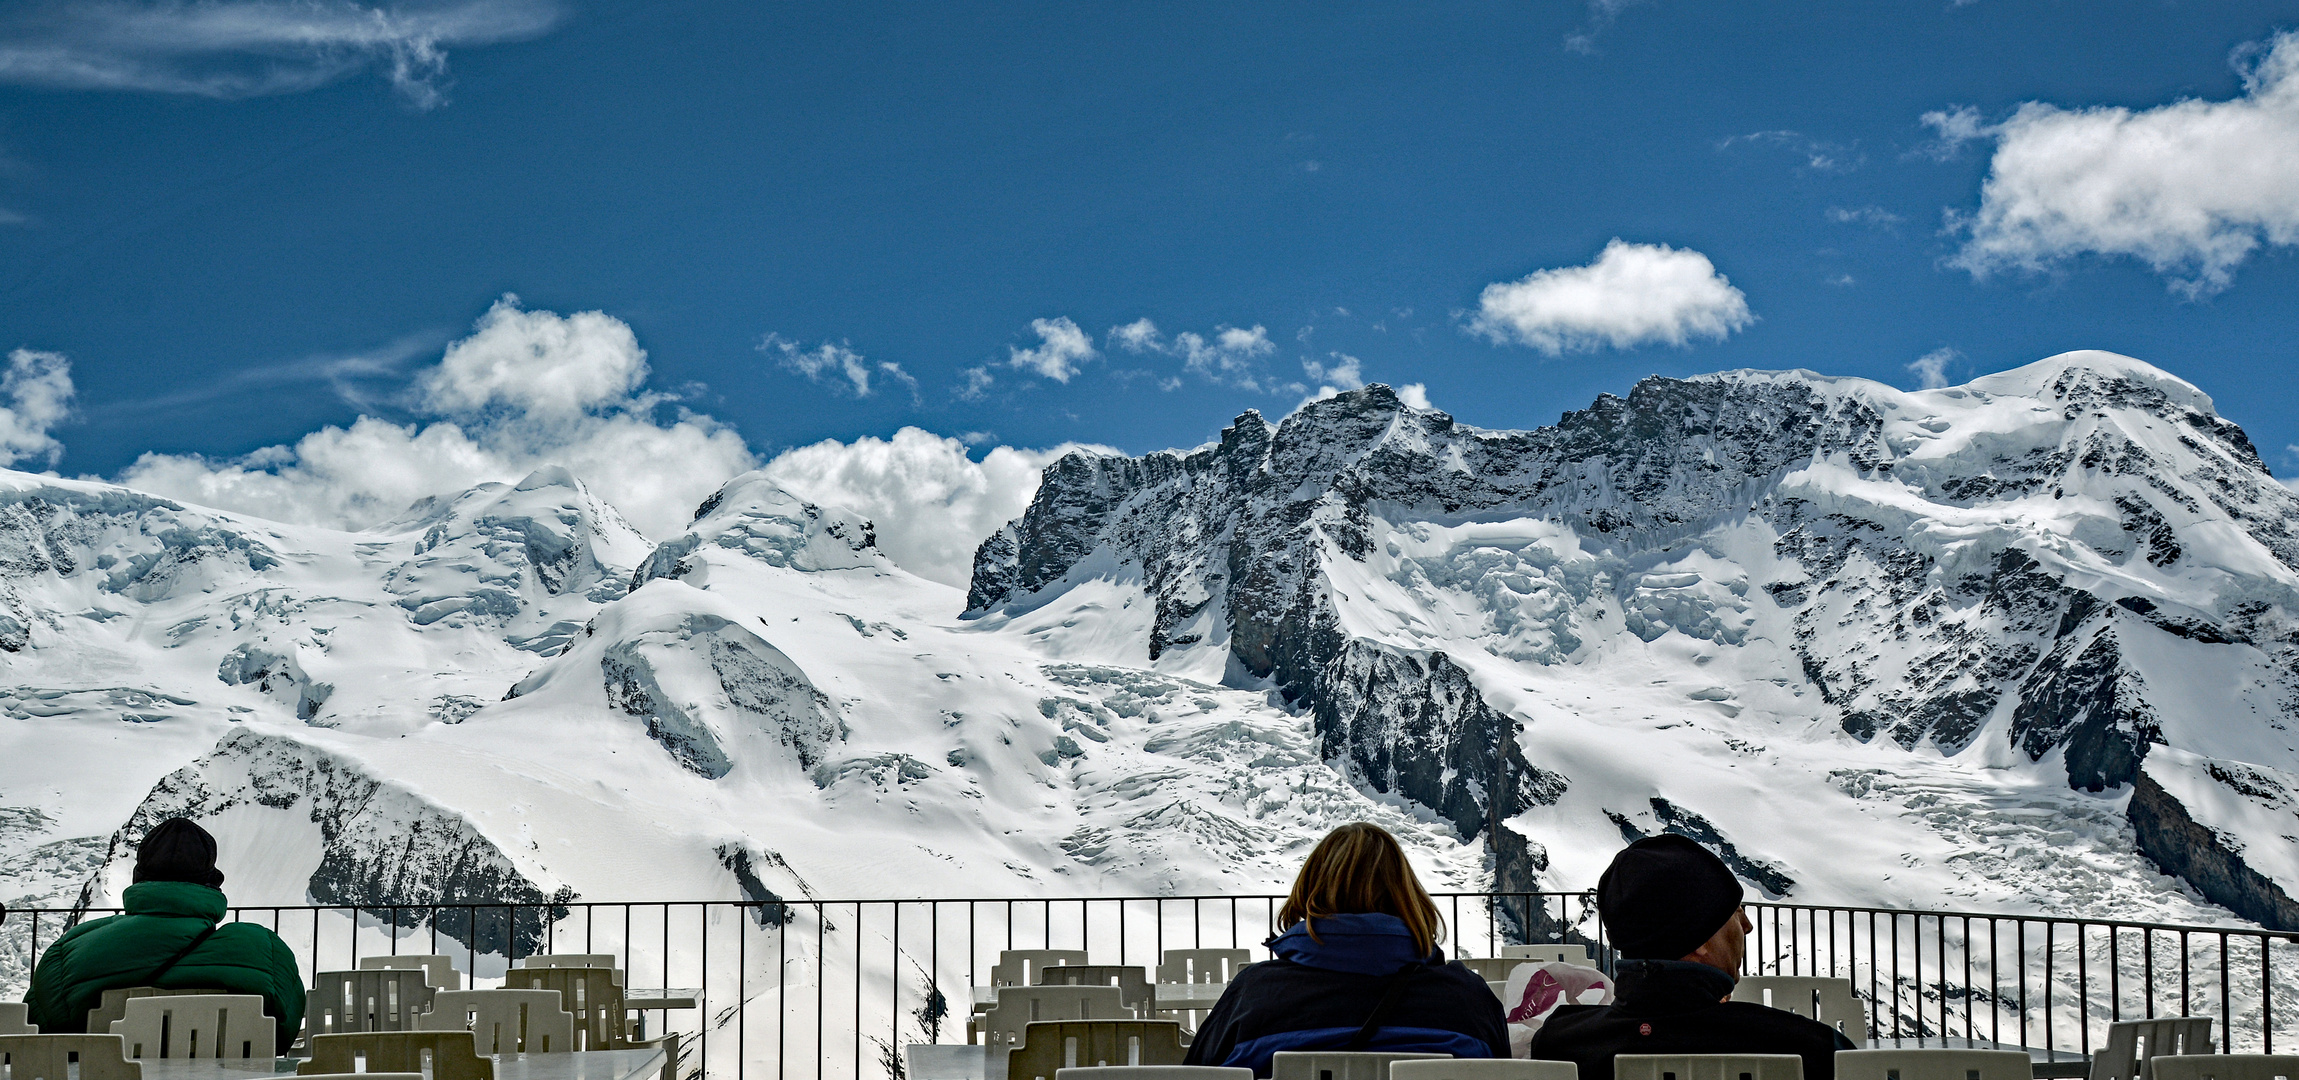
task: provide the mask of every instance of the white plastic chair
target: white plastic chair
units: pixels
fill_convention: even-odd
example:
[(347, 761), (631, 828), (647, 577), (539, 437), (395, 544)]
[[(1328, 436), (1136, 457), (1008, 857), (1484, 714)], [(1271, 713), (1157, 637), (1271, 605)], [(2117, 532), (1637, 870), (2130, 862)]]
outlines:
[(1037, 970), (1043, 967), (1062, 965), (1083, 965), (1088, 963), (1088, 954), (1083, 950), (1007, 950), (1001, 952), (991, 971), (991, 985), (1001, 987), (1035, 985)]
[(1028, 1024), (1054, 1021), (1125, 1020), (1136, 1019), (1132, 1011), (1124, 1006), (1119, 988), (1112, 986), (1015, 986), (1002, 989), (998, 1005), (974, 1022), (996, 1070), (996, 1058), (1022, 1045)]
[(1803, 1080), (1803, 1059), (1797, 1055), (1624, 1055), (1614, 1058), (1614, 1080)]
[(268, 1060), (276, 1058), (276, 1019), (264, 1015), (264, 999), (257, 995), (184, 995), (130, 999), (126, 1004), (126, 1017), (111, 1024), (111, 1033), (123, 1037), (129, 1059), (179, 1059)]
[(1837, 1080), (2032, 1080), (2033, 1060), (2024, 1052), (2015, 1051), (1927, 1048), (1836, 1051), (1834, 1058)]
[(2110, 1024), (2107, 1038), (2092, 1058), (2089, 1080), (2150, 1080), (2149, 1059), (2168, 1056), (2188, 1056), (2212, 1053), (2212, 1017), (2166, 1017), (2147, 1020), (2120, 1021)]
[(1118, 987), (1122, 1003), (1138, 1015), (1148, 1013), (1153, 1005), (1153, 992), (1145, 970), (1138, 966), (1106, 965), (1052, 965), (1038, 967), (1033, 973), (1035, 986), (1081, 986), (1104, 985)]
[(1867, 1012), (1848, 979), (1795, 976), (1744, 976), (1736, 983), (1731, 997), (1733, 1001), (1755, 1003), (1790, 1012), (1827, 1024), (1846, 1036), (1856, 1048), (1865, 1046), (1868, 1032)]
[(358, 965), (359, 970), (424, 970), (427, 974), (429, 984), (436, 990), (450, 991), (462, 989), (462, 977), (448, 955), (397, 955), (365, 957), (360, 958)]
[(28, 1022), (28, 1004), (24, 1002), (0, 1002), (0, 1035), (18, 1035), (39, 1034), (38, 1029)]
[(106, 1034), (0, 1035), (0, 1066), (5, 1066), (12, 1080), (67, 1080), (75, 1076), (80, 1080), (140, 1080), (142, 1073), (140, 1064), (125, 1059), (122, 1037)]
[(2149, 1061), (2149, 1071), (2153, 1080), (2299, 1080), (2299, 1055), (2210, 1054), (2206, 1055), (2159, 1055)]
[(993, 1080), (1054, 1080), (1061, 1071), (1081, 1067), (1106, 1066), (1180, 1066), (1184, 1057), (1177, 1023), (1172, 1021), (1095, 1020), (1043, 1022), (1030, 1025), (1023, 1044), (1009, 1052), (1006, 1067), (993, 1075)]
[(1565, 944), (1542, 944), (1538, 945), (1510, 945), (1502, 946), (1499, 953), (1500, 958), (1535, 962), (1560, 962), (1592, 967), (1593, 958), (1586, 946)]
[(558, 967), (603, 968), (620, 971), (619, 958), (612, 954), (539, 954), (522, 958), (513, 966), (523, 968), (547, 968)]
[(1390, 1080), (1578, 1080), (1578, 1068), (1574, 1062), (1512, 1059), (1471, 1059), (1456, 1058), (1430, 1061), (1397, 1061), (1389, 1069)]
[(435, 991), (423, 970), (352, 970), (317, 972), (306, 1004), (305, 1036), (362, 1032), (416, 1031), (415, 1017), (428, 1006)]
[(1460, 958), (1456, 960), (1488, 982), (1506, 982), (1515, 968), (1531, 961), (1513, 958)]
[(1052, 1080), (1253, 1080), (1251, 1069), (1235, 1067), (1168, 1065), (1140, 1065), (1136, 1066), (1081, 1066), (1058, 1069)]
[(1226, 984), (1234, 978), (1238, 970), (1252, 962), (1250, 951), (1246, 949), (1173, 949), (1162, 952), (1156, 971), (1155, 982), (1163, 984)]
[(357, 1073), (344, 1073), (296, 1074), (299, 1080), (430, 1080), (419, 1072), (409, 1073), (375, 1072)]
[(1417, 1060), (1450, 1059), (1445, 1054), (1326, 1051), (1309, 1052), (1281, 1051), (1272, 1055), (1272, 1080), (1387, 1080), (1392, 1063)]
[(502, 1054), (568, 1052), (575, 1051), (574, 1016), (563, 1009), (561, 993), (550, 989), (441, 991), (435, 994), (431, 1010), (417, 1017), (419, 1031), (472, 1031), (477, 1054), (484, 1056)]

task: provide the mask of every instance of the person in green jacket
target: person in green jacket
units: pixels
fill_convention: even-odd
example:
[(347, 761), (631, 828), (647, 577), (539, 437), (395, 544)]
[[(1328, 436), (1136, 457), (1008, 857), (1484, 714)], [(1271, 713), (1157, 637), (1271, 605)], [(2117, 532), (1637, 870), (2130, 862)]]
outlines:
[(107, 989), (143, 986), (177, 989), (217, 989), (228, 993), (262, 995), (267, 1014), (277, 1021), (278, 1045), (283, 1051), (300, 1032), (306, 995), (297, 960), (289, 946), (267, 927), (245, 922), (223, 923), (227, 908), (214, 838), (197, 824), (179, 817), (156, 825), (139, 846), (130, 887), (123, 893), (124, 914), (84, 922), (61, 935), (40, 957), (26, 996), (30, 1021), (44, 1033), (84, 1033), (89, 1015)]

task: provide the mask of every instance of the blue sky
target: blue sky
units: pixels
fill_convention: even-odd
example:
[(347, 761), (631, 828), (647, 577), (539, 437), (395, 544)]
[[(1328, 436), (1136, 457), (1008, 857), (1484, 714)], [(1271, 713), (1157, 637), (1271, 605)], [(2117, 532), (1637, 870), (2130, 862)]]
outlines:
[(480, 431), (533, 404), (513, 391), (442, 397), (441, 357), (515, 293), (529, 331), (563, 333), (539, 313), (604, 312), (646, 355), (576, 412), (719, 437), (723, 464), (829, 439), (885, 438), (910, 425), (986, 448), (1096, 442), (1135, 452), (1202, 442), (1245, 407), (1279, 416), (1321, 385), (1420, 384), (1433, 404), (1481, 426), (1533, 427), (1645, 375), (1791, 366), (1920, 386), (1924, 356), (1951, 382), (2076, 348), (2109, 348), (2154, 362), (2210, 391), (2283, 474), (2299, 468), (2292, 365), (2299, 329), (2299, 92), (2299, 3), (2011, 0), (1696, 5), (1688, 0), (1395, 4), (602, 4), (554, 0), (23, 2), (0, 10), (0, 336), (27, 387), (69, 363), (69, 405), (18, 404), (17, 466), (116, 478), (149, 453), (190, 471), (294, 469), (299, 439), (361, 418)]

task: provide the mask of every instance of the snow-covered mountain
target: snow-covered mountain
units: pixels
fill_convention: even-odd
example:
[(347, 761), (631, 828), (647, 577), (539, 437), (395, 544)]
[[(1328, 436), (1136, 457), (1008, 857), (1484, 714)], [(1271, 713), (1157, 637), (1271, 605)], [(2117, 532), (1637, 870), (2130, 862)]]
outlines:
[[(14, 905), (110, 901), (147, 823), (184, 813), (211, 823), (240, 903), (1194, 893), (1281, 890), (1307, 844), (1338, 822), (1373, 819), (1404, 836), (1436, 888), (1585, 888), (1626, 836), (1676, 829), (1716, 846), (1760, 894), (1817, 902), (2032, 909), (2298, 927), (2299, 739), (2299, 503), (2199, 389), (2127, 357), (2076, 352), (1959, 387), (1915, 393), (1797, 371), (1649, 380), (1537, 431), (1479, 431), (1374, 386), (1307, 405), (1277, 425), (1249, 412), (1209, 446), (1132, 458), (1076, 453), (1049, 466), (1029, 512), (983, 542), (969, 592), (909, 575), (878, 550), (870, 521), (796, 499), (755, 472), (729, 482), (679, 535), (651, 544), (563, 469), (429, 500), (365, 533), (280, 525), (89, 482), (0, 473), (0, 896)], [(488, 950), (537, 928), (442, 927)]]

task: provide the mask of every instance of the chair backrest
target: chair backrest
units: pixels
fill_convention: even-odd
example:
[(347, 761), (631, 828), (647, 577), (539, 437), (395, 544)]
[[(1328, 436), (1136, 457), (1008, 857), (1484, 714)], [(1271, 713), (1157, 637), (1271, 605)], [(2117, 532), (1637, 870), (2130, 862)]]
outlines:
[(1593, 958), (1587, 946), (1567, 944), (1541, 944), (1537, 945), (1510, 945), (1502, 946), (1499, 954), (1501, 958), (1537, 962), (1562, 962), (1586, 966), (1592, 963)]
[(1085, 965), (1088, 961), (1088, 954), (1083, 950), (1004, 950), (991, 970), (991, 985), (1001, 987), (1034, 985), (1038, 968), (1059, 965)]
[(1803, 1059), (1797, 1055), (1757, 1055), (1727, 1054), (1705, 1055), (1624, 1055), (1614, 1058), (1615, 1080), (1803, 1080)]
[(1451, 1059), (1397, 1061), (1389, 1067), (1390, 1080), (1577, 1080), (1578, 1068), (1574, 1062), (1512, 1059)]
[(451, 957), (444, 955), (397, 955), (364, 957), (359, 960), (358, 967), (362, 970), (403, 970), (418, 969), (427, 972), (429, 984), (436, 990), (459, 990), (463, 988), (461, 974), (453, 965)]
[(424, 970), (394, 970), (318, 971), (306, 1004), (305, 1036), (359, 1032), (416, 1031), (415, 1017), (429, 1007), (434, 991)]
[(1419, 1053), (1322, 1051), (1312, 1052), (1282, 1051), (1272, 1055), (1272, 1080), (1387, 1080), (1392, 1063), (1417, 1060), (1448, 1059), (1444, 1054)]
[(623, 1004), (624, 993), (616, 972), (606, 968), (548, 967), (511, 969), (506, 972), (503, 989), (535, 989), (556, 991), (561, 997), (561, 1008), (574, 1016), (574, 1041), (568, 1049), (581, 1050), (628, 1048), (633, 1042), (628, 1011)]
[(621, 969), (617, 957), (613, 954), (539, 954), (522, 958), (513, 966), (521, 968), (543, 968), (562, 967), (601, 968), (614, 970), (620, 980)]
[(1482, 978), (1489, 982), (1494, 981), (1506, 982), (1514, 968), (1530, 961), (1513, 958), (1462, 958), (1457, 961), (1475, 972)]
[(419, 1073), (403, 1073), (369, 1072), (367, 1073), (341, 1073), (297, 1074), (303, 1080), (430, 1080)]
[(1001, 989), (998, 1004), (984, 1014), (979, 1023), (988, 1052), (993, 1058), (1022, 1044), (1028, 1025), (1041, 1022), (1134, 1019), (1134, 1014), (1124, 1005), (1120, 989), (1110, 986), (1014, 986)]
[(471, 1031), (477, 1052), (483, 1055), (566, 1052), (575, 1050), (575, 1017), (563, 1009), (561, 994), (548, 989), (439, 991), (434, 997), (432, 1009), (417, 1018), (421, 1031)]
[(1141, 1066), (1084, 1066), (1061, 1068), (1055, 1073), (1054, 1080), (1253, 1080), (1251, 1069), (1236, 1067), (1172, 1065), (1145, 1065)]
[(1252, 962), (1250, 950), (1241, 949), (1177, 949), (1163, 951), (1156, 972), (1156, 982), (1166, 984), (1225, 984), (1234, 978), (1238, 970)]
[(2150, 1075), (2155, 1080), (2299, 1080), (2299, 1056), (2254, 1054), (2200, 1054), (2196, 1055), (2165, 1055), (2152, 1058), (2149, 1062)]
[(126, 1016), (126, 1002), (138, 997), (159, 996), (220, 995), (231, 992), (221, 988), (164, 989), (152, 987), (130, 987), (106, 990), (102, 994), (97, 1007), (89, 1011), (86, 1027), (88, 1031), (102, 1034), (110, 1031), (112, 1024)]
[(987, 1068), (986, 1048), (980, 1045), (908, 1044), (904, 1047), (904, 1080), (985, 1080)]
[(1837, 1029), (1857, 1047), (1865, 1046), (1868, 1032), (1867, 1013), (1848, 979), (1790, 976), (1744, 976), (1735, 985), (1731, 1000), (1761, 1004), (1817, 1020)]
[(1179, 1025), (1172, 1021), (1118, 1020), (1050, 1021), (1029, 1025), (1023, 1044), (1009, 1052), (1005, 1080), (1054, 1080), (1059, 1069), (1104, 1066), (1181, 1065), (1185, 1054), (1179, 1040)]
[(265, 1000), (260, 995), (174, 995), (136, 998), (126, 1002), (126, 1016), (111, 1025), (111, 1032), (124, 1038), (127, 1057), (134, 1059), (186, 1059), (269, 1060), (276, 1057), (276, 1019), (264, 1015)]
[(2208, 1017), (2166, 1017), (2147, 1020), (2120, 1021), (2110, 1024), (2106, 1040), (2095, 1052), (2089, 1074), (2091, 1080), (2146, 1080), (2150, 1077), (2149, 1058), (2209, 1054), (2212, 1050), (2212, 1019)]
[(37, 1028), (29, 1023), (27, 1002), (0, 1002), (0, 1035), (38, 1034)]
[(1122, 1005), (1138, 1012), (1152, 1008), (1152, 989), (1145, 970), (1138, 966), (1098, 965), (1057, 965), (1037, 968), (1035, 986), (1085, 986), (1104, 985), (1119, 988)]
[(76, 1075), (79, 1080), (141, 1080), (141, 1065), (126, 1059), (124, 1044), (119, 1036), (103, 1034), (0, 1035), (0, 1065), (4, 1065), (11, 1080), (68, 1080)]
[(477, 1054), (471, 1032), (433, 1032), (397, 1031), (313, 1035), (308, 1042), (310, 1057), (298, 1068), (298, 1075), (320, 1075), (338, 1073), (419, 1073), (433, 1080), (494, 1080), (493, 1061)]
[(2014, 1051), (1923, 1048), (1838, 1051), (1834, 1058), (1837, 1080), (2032, 1080), (2033, 1061), (2026, 1052)]

